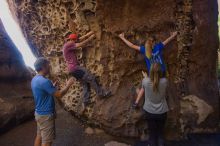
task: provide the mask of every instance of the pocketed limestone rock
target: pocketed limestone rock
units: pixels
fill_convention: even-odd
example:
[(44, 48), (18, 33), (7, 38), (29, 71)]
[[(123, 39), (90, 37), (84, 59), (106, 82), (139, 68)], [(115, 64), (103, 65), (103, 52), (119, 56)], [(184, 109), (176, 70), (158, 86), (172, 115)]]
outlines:
[[(218, 30), (217, 21), (218, 15), (217, 0), (176, 0), (151, 0), (75, 0), (69, 1), (51, 0), (43, 1), (38, 0), (32, 1), (26, 0), (20, 1), (8, 0), (11, 9), (15, 17), (19, 23), (26, 38), (36, 56), (42, 55), (46, 57), (51, 61), (52, 71), (52, 77), (60, 79), (63, 85), (69, 76), (66, 72), (66, 67), (61, 50), (64, 40), (69, 33), (76, 32), (82, 35), (86, 34), (89, 30), (93, 30), (96, 34), (96, 39), (90, 42), (88, 46), (76, 52), (80, 65), (84, 66), (93, 73), (104, 87), (112, 90), (114, 95), (107, 99), (99, 99), (93, 90), (91, 94), (91, 100), (95, 102), (87, 108), (84, 114), (80, 114), (82, 99), (81, 95), (82, 87), (77, 81), (62, 101), (66, 110), (72, 113), (87, 124), (99, 127), (111, 134), (119, 136), (139, 137), (143, 132), (144, 127), (147, 127), (141, 109), (137, 110), (131, 109), (133, 98), (131, 92), (132, 87), (138, 87), (143, 77), (141, 72), (146, 70), (145, 63), (142, 56), (137, 52), (129, 48), (117, 37), (119, 33), (124, 32), (126, 37), (135, 44), (142, 46), (149, 35), (155, 35), (158, 40), (165, 40), (172, 32), (177, 30), (179, 33), (176, 40), (165, 47), (163, 55), (167, 66), (167, 71), (169, 75), (169, 99), (174, 112), (169, 112), (169, 118), (172, 122), (168, 123), (167, 130), (171, 132), (171, 137), (180, 136), (184, 133), (181, 128), (183, 123), (179, 119), (181, 116), (181, 102), (184, 97), (190, 95), (194, 95), (212, 107), (212, 112), (207, 117), (203, 115), (204, 110), (192, 109), (198, 113), (195, 117), (188, 115), (186, 121), (192, 120), (191, 129), (194, 130), (200, 128), (202, 132), (215, 132), (219, 122), (219, 100), (216, 71), (217, 54), (218, 44)], [(191, 110), (196, 102), (194, 101), (187, 103), (185, 111)]]

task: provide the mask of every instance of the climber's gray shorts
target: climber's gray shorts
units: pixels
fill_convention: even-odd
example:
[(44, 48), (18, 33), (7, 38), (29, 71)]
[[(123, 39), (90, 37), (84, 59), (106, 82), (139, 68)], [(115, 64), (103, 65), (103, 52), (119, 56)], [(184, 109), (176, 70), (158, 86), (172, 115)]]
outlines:
[(43, 144), (51, 142), (55, 139), (55, 116), (53, 114), (49, 115), (39, 115), (35, 113), (35, 119), (37, 123), (37, 135), (41, 136), (42, 142)]

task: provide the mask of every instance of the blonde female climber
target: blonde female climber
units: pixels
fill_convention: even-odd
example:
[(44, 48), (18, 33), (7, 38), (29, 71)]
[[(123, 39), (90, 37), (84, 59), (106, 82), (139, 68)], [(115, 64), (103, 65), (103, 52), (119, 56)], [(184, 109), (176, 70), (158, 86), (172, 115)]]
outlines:
[(156, 38), (152, 36), (148, 38), (143, 46), (139, 46), (135, 45), (129, 41), (125, 38), (124, 33), (119, 34), (119, 38), (128, 46), (131, 48), (136, 50), (140, 52), (144, 57), (146, 64), (148, 73), (149, 75), (150, 68), (152, 63), (160, 63), (162, 69), (163, 75), (165, 75), (166, 69), (164, 61), (162, 56), (162, 52), (165, 46), (170, 42), (177, 36), (177, 32), (173, 32), (171, 36), (164, 41), (162, 42), (156, 43)]

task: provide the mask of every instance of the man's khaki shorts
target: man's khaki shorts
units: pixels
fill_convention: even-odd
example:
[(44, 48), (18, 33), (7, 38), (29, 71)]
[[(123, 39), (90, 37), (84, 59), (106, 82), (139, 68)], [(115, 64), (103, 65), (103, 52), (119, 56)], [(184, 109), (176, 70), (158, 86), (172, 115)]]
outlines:
[(54, 114), (48, 115), (38, 115), (36, 112), (35, 115), (35, 119), (37, 123), (37, 135), (41, 136), (42, 140), (42, 142), (43, 144), (51, 142), (54, 140), (56, 135), (55, 134), (55, 116)]

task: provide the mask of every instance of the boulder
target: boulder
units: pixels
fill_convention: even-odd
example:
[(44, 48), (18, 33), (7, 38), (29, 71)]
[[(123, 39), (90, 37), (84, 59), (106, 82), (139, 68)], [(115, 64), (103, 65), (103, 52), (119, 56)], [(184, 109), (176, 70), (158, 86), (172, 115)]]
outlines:
[(33, 117), (34, 113), (34, 104), (32, 96), (30, 87), (30, 83), (32, 75), (26, 67), (24, 63), (23, 59), (20, 53), (11, 40), (7, 34), (0, 20), (0, 90), (1, 88), (0, 95), (0, 134), (17, 125)]
[(17, 97), (19, 98), (0, 98), (0, 105), (1, 103), (0, 110), (0, 134), (10, 129), (15, 126), (20, 124), (25, 121), (30, 119), (33, 118), (34, 112), (34, 106), (33, 99), (31, 98), (21, 98)]
[[(169, 84), (169, 102), (170, 108), (175, 109), (169, 112), (166, 131), (168, 137), (175, 138), (181, 137), (184, 133), (205, 132), (216, 132), (219, 121), (219, 98), (216, 69), (218, 42), (218, 26), (217, 24), (218, 12), (217, 0), (176, 0), (154, 0), (150, 1), (144, 0), (63, 0), (24, 0), (22, 1), (8, 0), (12, 12), (15, 18), (19, 23), (28, 42), (36, 56), (45, 56), (51, 61), (52, 67), (52, 76), (55, 78), (60, 78), (63, 84), (68, 76), (61, 49), (68, 34), (72, 32), (82, 35), (91, 30), (95, 31), (97, 37), (88, 46), (77, 52), (77, 56), (81, 65), (84, 66), (97, 76), (101, 84), (112, 91), (114, 95), (110, 98), (101, 100), (92, 91), (91, 98), (94, 102), (82, 115), (81, 110), (82, 99), (81, 94), (82, 88), (77, 81), (62, 101), (66, 110), (70, 112), (75, 116), (82, 120), (87, 124), (99, 127), (111, 134), (118, 136), (124, 136), (135, 137), (140, 136), (147, 125), (143, 118), (142, 110), (133, 110), (131, 107), (133, 100), (131, 89), (139, 86), (142, 79), (142, 70), (146, 71), (145, 63), (142, 56), (137, 52), (127, 47), (117, 36), (120, 32), (125, 32), (125, 36), (135, 44), (142, 45), (149, 35), (155, 35), (158, 40), (164, 40), (174, 31), (178, 31), (177, 41), (175, 40), (166, 47), (163, 55), (167, 65)], [(210, 107), (212, 112), (208, 112), (201, 110), (193, 112), (189, 112), (188, 108), (197, 104), (194, 98), (188, 102), (184, 102), (187, 106), (182, 106), (182, 100), (189, 100), (184, 97), (192, 95)], [(186, 120), (190, 121), (192, 117), (196, 117), (194, 124), (188, 124), (186, 125), (181, 122)], [(182, 116), (182, 111), (184, 111), (184, 115), (191, 114), (188, 117)], [(206, 116), (202, 116), (204, 111)], [(191, 129), (185, 131), (181, 129)]]
[(95, 134), (94, 133), (94, 129), (90, 128), (92, 127), (88, 127), (85, 129), (85, 133), (89, 135)]

